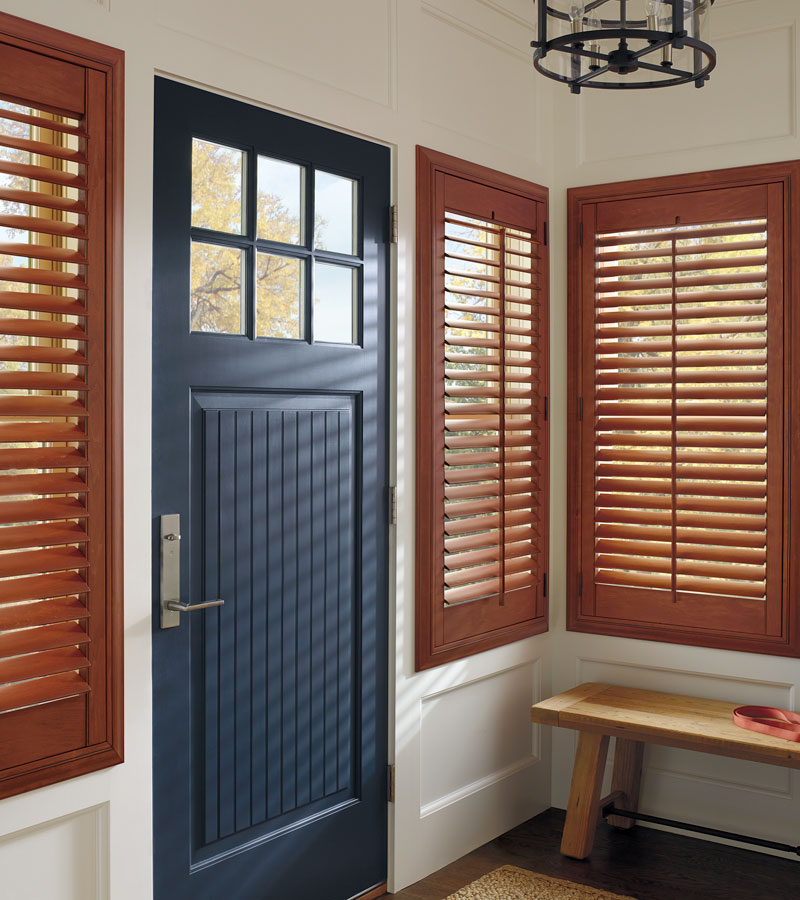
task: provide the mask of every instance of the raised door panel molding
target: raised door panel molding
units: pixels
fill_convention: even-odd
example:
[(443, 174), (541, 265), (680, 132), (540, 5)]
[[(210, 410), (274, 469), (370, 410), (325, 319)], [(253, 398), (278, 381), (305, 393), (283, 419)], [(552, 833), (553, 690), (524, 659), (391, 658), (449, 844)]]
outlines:
[(8, 835), (0, 840), (0, 870), (2, 882), (0, 895), (16, 900), (109, 900), (109, 872), (108, 807), (104, 804)]
[(422, 698), (420, 719), (421, 735), (421, 816), (426, 817), (512, 776), (537, 763), (541, 756), (539, 728), (530, 725), (529, 708), (541, 695), (541, 660), (536, 660), (430, 694)]
[[(709, 148), (790, 138), (797, 135), (796, 85), (797, 81), (796, 48), (796, 25), (791, 23), (753, 31), (723, 35), (714, 40), (718, 53), (718, 64), (708, 84), (701, 91), (685, 86), (656, 92), (614, 91), (587, 92), (578, 100), (578, 163), (583, 165), (633, 158), (642, 158)], [(758, 59), (758, 66), (746, 64), (747, 59)]]
[(265, 4), (252, 0), (230, 0), (222, 4), (198, 4), (193, 0), (163, 0), (157, 6), (156, 21), (163, 27), (226, 49), (390, 108), (394, 105), (396, 42), (396, 0), (343, 0), (335, 4), (316, 4), (313, 15), (309, 15), (307, 4)]
[[(771, 705), (783, 708), (793, 708), (794, 686), (788, 683), (710, 674), (579, 657), (577, 661), (577, 682), (605, 682), (646, 689), (756, 705)], [(672, 776), (729, 789), (751, 791), (785, 799), (791, 796), (793, 776), (791, 770), (752, 762), (669, 748), (650, 746), (646, 756), (647, 784)]]
[[(194, 460), (198, 505), (203, 517), (203, 600), (218, 596), (236, 601), (205, 620), (202, 653), (203, 684), (198, 695), (208, 734), (198, 806), (199, 844), (192, 863), (199, 866), (225, 858), (357, 797), (354, 760), (361, 724), (353, 704), (353, 684), (357, 682), (356, 659), (350, 651), (355, 635), (358, 602), (351, 561), (360, 530), (352, 497), (361, 479), (355, 448), (358, 444), (357, 402), (353, 395), (259, 393), (198, 391), (193, 394), (195, 423)], [(238, 572), (249, 571), (253, 592), (240, 591)], [(286, 748), (294, 746), (295, 766), (287, 768)]]

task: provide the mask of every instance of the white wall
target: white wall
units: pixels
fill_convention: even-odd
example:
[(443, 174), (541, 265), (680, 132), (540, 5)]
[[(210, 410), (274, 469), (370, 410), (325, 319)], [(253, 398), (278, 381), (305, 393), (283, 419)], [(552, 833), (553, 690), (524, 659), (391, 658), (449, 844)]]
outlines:
[[(557, 190), (552, 195), (554, 240), (552, 249), (554, 338), (552, 384), (565, 382), (565, 187), (800, 158), (798, 126), (798, 31), (800, 4), (794, 0), (716, 0), (712, 23), (712, 43), (718, 50), (719, 65), (702, 91), (691, 86), (640, 93), (585, 92), (577, 99), (564, 90), (557, 99)], [(595, 680), (724, 699), (796, 708), (796, 689), (800, 683), (800, 660), (565, 632), (564, 522), (552, 536), (555, 557), (552, 586), (551, 646), (553, 687), (556, 692), (581, 682)], [(648, 749), (641, 807), (648, 812), (796, 844), (800, 807), (800, 772), (688, 752)], [(565, 808), (575, 744), (573, 732), (559, 732), (553, 739), (553, 804)], [(564, 403), (553, 391), (553, 447), (559, 446), (566, 436)], [(553, 508), (565, 508), (565, 472), (554, 467)]]
[[(0, 802), (0, 896), (14, 900), (144, 900), (152, 894), (151, 848), (150, 526), (150, 350), (153, 78), (155, 71), (385, 142), (394, 148), (395, 195), (401, 214), (396, 266), (396, 458), (399, 510), (393, 582), (396, 630), (393, 750), (397, 764), (397, 801), (391, 811), (390, 885), (398, 889), (549, 806), (548, 736), (535, 733), (528, 723), (527, 706), (549, 692), (548, 638), (544, 635), (416, 676), (413, 670), (413, 438), (414, 409), (413, 298), (415, 224), (414, 146), (418, 143), (545, 184), (554, 183), (552, 85), (534, 75), (527, 59), (533, 9), (528, 0), (314, 0), (303, 3), (265, 0), (3, 0), (3, 11), (119, 47), (126, 51), (126, 151), (125, 286), (126, 762), (121, 766)], [(31, 883), (31, 859), (48, 861)]]

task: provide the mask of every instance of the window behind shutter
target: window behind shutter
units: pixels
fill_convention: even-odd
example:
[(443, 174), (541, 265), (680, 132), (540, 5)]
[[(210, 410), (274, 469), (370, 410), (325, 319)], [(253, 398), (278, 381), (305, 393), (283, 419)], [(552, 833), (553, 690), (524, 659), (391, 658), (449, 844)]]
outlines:
[(578, 513), (570, 549), (579, 580), (572, 598), (571, 627), (608, 633), (786, 653), (789, 622), (785, 567), (787, 563), (784, 346), (788, 336), (785, 260), (785, 185), (777, 181), (714, 189), (676, 190), (635, 198), (608, 198), (580, 205), (582, 232), (570, 367), (575, 367), (579, 422), (572, 424), (576, 452), (570, 507)]
[(116, 240), (111, 214), (116, 200), (111, 141), (112, 67), (122, 56), (108, 50), (112, 62), (83, 64), (74, 54), (82, 42), (68, 37), (70, 52), (37, 52), (35, 27), (29, 25), (22, 34), (0, 35), (3, 69), (0, 80), (0, 552), (0, 797), (119, 761), (120, 715), (116, 675), (121, 659), (113, 658), (119, 625), (119, 589), (117, 563), (119, 501), (112, 478), (119, 437), (112, 410), (119, 359), (110, 358), (106, 348), (113, 345), (111, 303), (117, 287), (111, 263)]
[(424, 236), (430, 268), (420, 269), (419, 357), (425, 361), (420, 370), (418, 436), (418, 608), (423, 626), (418, 632), (418, 667), (435, 664), (544, 629), (547, 519), (547, 432), (545, 418), (547, 362), (547, 272), (544, 236), (545, 206), (541, 190), (525, 183), (497, 184), (497, 174), (451, 162), (428, 173), (434, 187)]

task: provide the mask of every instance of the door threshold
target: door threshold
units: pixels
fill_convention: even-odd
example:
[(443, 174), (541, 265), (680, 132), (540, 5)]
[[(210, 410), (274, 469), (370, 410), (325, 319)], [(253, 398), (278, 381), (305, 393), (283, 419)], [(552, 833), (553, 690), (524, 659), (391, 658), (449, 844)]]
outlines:
[(366, 891), (352, 897), (350, 900), (377, 900), (377, 898), (383, 897), (387, 892), (387, 882), (382, 883), (374, 886)]

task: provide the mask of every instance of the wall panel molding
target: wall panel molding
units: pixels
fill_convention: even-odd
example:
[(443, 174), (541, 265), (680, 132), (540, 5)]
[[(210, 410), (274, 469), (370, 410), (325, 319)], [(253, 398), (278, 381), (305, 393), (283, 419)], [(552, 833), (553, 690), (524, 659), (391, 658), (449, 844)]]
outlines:
[(506, 18), (519, 27), (531, 29), (531, 40), (534, 38), (533, 32), (535, 28), (535, 22), (533, 18), (526, 18), (515, 13), (504, 4), (495, 0), (475, 0), (480, 4)]
[[(521, 60), (529, 61), (530, 55), (516, 45), (512, 44), (469, 22), (465, 19), (454, 15), (429, 0), (422, 0), (420, 8), (423, 13), (473, 37), (492, 47)], [(493, 11), (499, 11), (491, 0), (477, 0)], [(509, 14), (501, 12), (513, 21), (517, 19)]]
[(60, 900), (110, 900), (109, 817), (109, 804), (104, 803), (3, 836), (0, 840), (0, 869), (3, 880), (15, 884), (25, 884), (29, 893), (15, 894), (15, 900), (42, 900), (56, 897)]
[[(541, 698), (542, 668), (541, 658), (512, 666), (430, 692), (421, 697), (419, 704), (421, 728), (420, 755), (421, 782), (420, 795), (420, 817), (424, 818), (511, 777), (539, 763), (542, 758), (542, 741), (541, 726), (532, 726), (527, 715), (528, 707)], [(426, 782), (442, 784), (441, 771), (434, 771), (438, 765), (443, 769), (447, 758), (451, 756), (443, 746), (440, 721), (457, 718), (459, 707), (469, 710), (467, 717), (475, 715), (469, 722), (465, 722), (460, 740), (466, 740), (473, 749), (484, 754), (483, 762), (490, 766), (482, 772), (474, 766), (463, 783), (453, 784), (453, 771), (450, 782), (440, 794), (426, 790)], [(492, 708), (481, 702), (482, 687), (493, 692), (496, 702), (497, 717), (492, 718)], [(502, 758), (506, 747), (516, 748), (514, 759)], [(511, 698), (510, 706), (502, 708), (500, 698)], [(475, 697), (467, 699), (463, 692), (474, 693)]]
[[(716, 129), (706, 130), (713, 138), (692, 142), (693, 104), (712, 93), (725, 70), (719, 67), (712, 75), (710, 84), (697, 94), (679, 93), (684, 89), (680, 87), (661, 93), (672, 98), (682, 97), (686, 103), (686, 117), (677, 109), (664, 113), (662, 121), (670, 123), (669, 134), (680, 133), (679, 146), (667, 146), (655, 149), (644, 149), (632, 142), (627, 150), (617, 141), (606, 151), (592, 152), (593, 134), (598, 134), (588, 119), (599, 103), (614, 103), (614, 97), (596, 97), (592, 91), (584, 92), (577, 100), (576, 108), (577, 130), (577, 163), (579, 167), (625, 159), (653, 159), (691, 152), (715, 150), (736, 145), (753, 147), (798, 138), (797, 85), (797, 22), (791, 21), (772, 24), (759, 28), (726, 32), (713, 38), (720, 60), (729, 53), (731, 59), (739, 59), (743, 55), (735, 49), (726, 52), (725, 44), (744, 40), (751, 46), (760, 36), (773, 50), (769, 58), (780, 63), (780, 44), (772, 36), (783, 35), (786, 42), (785, 68), (789, 77), (784, 97), (780, 98), (775, 90), (769, 92), (771, 103), (766, 108), (777, 102), (785, 103), (785, 118), (768, 134), (761, 133), (753, 126), (740, 136), (733, 135), (724, 139), (718, 138)], [(722, 121), (730, 120), (728, 113), (731, 107), (723, 100), (715, 108)], [(612, 125), (619, 110), (609, 108), (602, 110), (608, 127)], [(647, 135), (647, 143), (657, 145), (658, 137), (648, 126), (641, 132)], [(673, 126), (674, 122), (685, 123), (684, 131), (673, 132)], [(634, 107), (631, 112), (635, 115), (637, 98), (633, 98)], [(752, 0), (735, 0), (735, 2), (752, 2)]]
[[(371, 102), (393, 111), (397, 109), (398, 25), (398, 0), (369, 0), (376, 10), (379, 6), (385, 11), (386, 23), (385, 33), (380, 42), (381, 50), (373, 55), (381, 58), (383, 89), (376, 85), (376, 72), (363, 73), (363, 77), (351, 78), (350, 86), (336, 82), (334, 74), (320, 61), (317, 74), (310, 71), (309, 54), (315, 45), (307, 38), (302, 46), (309, 48), (307, 52), (293, 53), (298, 65), (277, 61), (266, 44), (262, 50), (259, 44), (251, 39), (245, 46), (246, 34), (226, 36), (215, 32), (213, 22), (204, 29), (196, 16), (187, 13), (195, 7), (194, 0), (163, 0), (156, 7), (155, 22), (160, 28), (212, 47), (221, 48), (243, 58), (253, 60), (265, 66), (340, 93)], [(347, 59), (364, 59), (363, 55), (350, 56), (331, 35), (330, 43), (335, 47), (335, 56)], [(246, 17), (236, 16), (235, 10), (227, 9), (227, 19), (246, 21)], [(364, 35), (363, 39), (368, 47), (375, 40)], [(320, 53), (315, 50), (313, 59), (320, 58)], [(357, 88), (355, 84), (364, 85), (364, 90)], [(351, 17), (344, 15), (344, 21), (349, 21)]]
[(488, 775), (431, 802), (421, 807), (420, 812), (420, 818), (423, 819), (440, 811), (446, 807), (450, 806), (523, 771), (538, 763), (539, 759), (534, 758), (527, 760), (521, 760)]
[[(535, 74), (529, 54), (508, 39), (509, 28), (491, 33), (478, 22), (466, 18), (429, 0), (422, 0), (420, 10), (431, 22), (421, 30), (420, 50), (423, 62), (421, 119), (426, 124), (490, 148), (492, 153), (483, 159), (494, 160), (499, 148), (506, 155), (510, 148), (519, 148), (516, 152), (525, 158), (542, 162), (546, 159), (545, 142), (550, 136), (549, 128), (537, 126), (537, 117), (543, 109), (543, 79)], [(497, 94), (496, 86), (510, 84), (519, 100), (514, 104)], [(504, 168), (504, 164), (493, 162), (493, 168)], [(441, 146), (434, 140), (429, 140), (429, 146)], [(458, 155), (473, 158), (461, 149)], [(520, 27), (514, 24), (512, 30), (515, 34)], [(498, 16), (492, 12), (492, 18), (498, 22)], [(482, 112), (475, 116), (476, 108)]]

